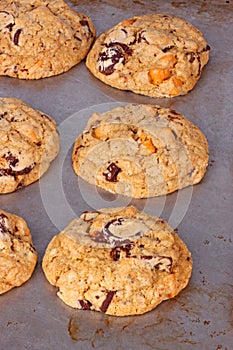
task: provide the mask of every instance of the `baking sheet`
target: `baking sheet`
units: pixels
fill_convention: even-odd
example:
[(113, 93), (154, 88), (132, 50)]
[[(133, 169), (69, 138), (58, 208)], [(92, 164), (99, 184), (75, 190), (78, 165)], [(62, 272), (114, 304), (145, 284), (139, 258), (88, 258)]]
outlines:
[[(25, 218), (29, 224), (39, 256), (39, 261), (31, 279), (22, 286), (0, 296), (0, 349), (96, 349), (181, 350), (186, 349), (231, 350), (233, 342), (233, 241), (232, 227), (233, 191), (233, 107), (232, 99), (233, 89), (232, 77), (233, 65), (232, 47), (233, 27), (233, 1), (150, 1), (146, 0), (124, 1), (105, 0), (101, 1), (67, 1), (73, 8), (90, 16), (95, 24), (98, 34), (125, 18), (152, 12), (173, 14), (186, 19), (201, 29), (211, 49), (209, 61), (198, 84), (188, 95), (169, 99), (156, 99), (114, 89), (93, 78), (82, 62), (65, 74), (37, 81), (24, 81), (0, 76), (0, 96), (16, 97), (49, 114), (58, 122), (61, 135), (61, 152), (42, 179), (26, 188), (0, 197), (0, 207)], [(164, 302), (151, 312), (140, 316), (117, 318), (94, 312), (73, 310), (56, 297), (56, 289), (46, 281), (41, 268), (41, 261), (46, 247), (51, 238), (75, 216), (86, 210), (109, 206), (125, 205), (131, 203), (150, 214), (160, 215), (175, 227), (192, 252), (194, 266), (190, 284), (174, 299)], [(157, 103), (164, 107), (171, 107), (184, 114), (202, 129), (209, 141), (210, 161), (207, 173), (200, 184), (167, 196), (145, 200), (132, 200), (98, 191), (75, 176), (70, 163), (71, 150), (75, 135), (80, 133), (92, 111), (102, 111), (119, 103)]]

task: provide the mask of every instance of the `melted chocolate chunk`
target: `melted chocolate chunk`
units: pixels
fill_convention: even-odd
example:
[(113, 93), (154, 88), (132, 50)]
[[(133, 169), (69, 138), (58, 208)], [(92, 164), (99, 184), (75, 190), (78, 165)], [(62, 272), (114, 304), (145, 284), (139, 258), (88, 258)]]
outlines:
[(122, 225), (122, 221), (123, 223), (125, 219), (123, 218), (117, 218), (119, 219), (114, 219), (107, 223), (104, 227), (105, 232), (106, 232), (111, 235), (112, 235), (111, 229), (110, 231), (109, 228), (112, 224), (115, 225), (119, 226)]
[(131, 255), (130, 251), (134, 248), (134, 244), (133, 243), (130, 243), (126, 244), (121, 247), (120, 247), (122, 251), (124, 251), (126, 253), (126, 257), (129, 258)]
[(15, 33), (13, 39), (14, 44), (18, 46), (19, 38), (20, 35), (22, 31), (22, 29), (18, 29)]
[(29, 173), (30, 173), (30, 171), (34, 168), (35, 164), (35, 163), (33, 164), (28, 166), (21, 170), (13, 170), (10, 168), (4, 169), (0, 169), (0, 176), (11, 176), (16, 177), (18, 175), (25, 175)]
[(10, 167), (15, 167), (19, 161), (19, 159), (14, 156), (11, 152), (8, 152), (7, 155), (4, 155), (3, 158), (6, 159), (6, 160), (8, 163)]
[(132, 242), (126, 243), (121, 246), (118, 246), (112, 249), (110, 253), (110, 257), (115, 261), (117, 261), (119, 260), (121, 255), (121, 251), (125, 252), (125, 257), (127, 258), (131, 257), (131, 255), (130, 251), (134, 248), (134, 244)]
[(107, 292), (107, 294), (106, 299), (105, 299), (100, 307), (100, 310), (104, 313), (106, 312), (116, 292), (117, 291), (111, 291)]
[(93, 241), (99, 243), (109, 243), (106, 238), (103, 232), (104, 231), (96, 231), (94, 234), (94, 236), (90, 235), (92, 236), (90, 236)]
[(82, 310), (91, 310), (92, 303), (87, 300), (78, 300), (80, 304)]
[(107, 172), (104, 172), (103, 174), (106, 180), (107, 181), (111, 182), (115, 182), (119, 181), (117, 179), (118, 174), (122, 171), (121, 168), (119, 168), (113, 161), (107, 168)]
[(0, 230), (2, 233), (6, 233), (9, 232), (8, 228), (6, 226), (6, 221), (8, 218), (5, 214), (1, 213), (0, 216)]
[[(129, 55), (132, 55), (132, 49), (127, 45), (123, 43), (115, 42), (111, 42), (113, 43), (106, 44), (106, 45), (105, 49), (101, 51), (98, 58), (99, 66), (99, 71), (104, 74), (108, 75), (112, 74), (115, 70), (115, 65), (120, 62), (123, 64), (125, 64)], [(106, 64), (109, 59), (112, 63), (107, 65)]]

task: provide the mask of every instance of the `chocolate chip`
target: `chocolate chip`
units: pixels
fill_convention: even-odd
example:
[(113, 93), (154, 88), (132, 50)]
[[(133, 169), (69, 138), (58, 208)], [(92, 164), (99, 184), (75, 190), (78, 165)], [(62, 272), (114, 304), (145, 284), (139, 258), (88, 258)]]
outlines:
[(181, 124), (179, 125), (183, 126), (183, 122), (182, 124), (181, 119), (179, 115), (178, 114), (176, 115), (169, 115), (168, 114), (167, 119), (176, 123), (177, 124)]
[(172, 128), (171, 131), (175, 138), (176, 140), (178, 137), (178, 136), (174, 130)]
[(149, 44), (149, 43), (144, 35), (145, 31), (140, 32), (138, 33), (138, 37), (137, 42), (139, 43), (144, 42), (148, 44)]
[(172, 45), (168, 46), (162, 49), (163, 52), (165, 53), (175, 47), (173, 46), (175, 45)]
[(16, 188), (17, 189), (21, 189), (19, 188), (25, 187), (25, 183), (22, 181), (23, 182), (19, 182)]
[(92, 303), (87, 300), (78, 300), (80, 304), (82, 310), (91, 310)]
[(197, 57), (198, 63), (199, 64), (197, 76), (199, 76), (201, 73), (201, 62), (199, 54), (198, 55)]
[(106, 299), (105, 299), (100, 307), (100, 310), (104, 313), (106, 312), (116, 292), (117, 291), (111, 291), (107, 292), (107, 294)]
[(32, 253), (36, 252), (36, 248), (30, 243), (30, 250)]
[(115, 182), (119, 181), (117, 179), (118, 174), (122, 171), (121, 168), (119, 168), (113, 161), (107, 168), (107, 172), (104, 172), (103, 174), (106, 180), (107, 181), (111, 182)]
[(195, 170), (195, 167), (191, 169), (187, 174), (190, 178), (191, 177)]
[(209, 50), (211, 49), (209, 45), (207, 44), (205, 48), (203, 48), (203, 50), (201, 52), (211, 51)]
[(89, 26), (88, 21), (86, 20), (80, 20), (80, 24), (83, 26)]
[(170, 257), (161, 256), (160, 259), (160, 261), (153, 267), (157, 270), (165, 271), (169, 271), (171, 269), (172, 263), (172, 258)]
[(16, 23), (11, 23), (9, 24), (4, 28), (10, 29), (9, 30), (11, 33), (13, 28), (15, 24)]
[(4, 119), (4, 118), (7, 114), (7, 112), (4, 112), (4, 113), (0, 115), (0, 120), (3, 119)]
[(192, 63), (195, 61), (195, 54), (196, 53), (192, 52), (188, 54), (190, 55), (189, 62)]
[(79, 37), (75, 34), (74, 33), (74, 38), (79, 41), (81, 42), (82, 41), (80, 37)]
[(140, 255), (140, 258), (145, 260), (149, 260), (153, 259), (153, 256), (149, 255), (151, 256), (142, 255), (141, 257)]
[(111, 257), (113, 261), (118, 261), (120, 259), (121, 251), (120, 247), (117, 247), (115, 248), (110, 251), (110, 257)]
[(22, 31), (22, 29), (18, 29), (15, 33), (13, 39), (14, 44), (18, 46), (19, 38), (20, 35)]
[(177, 116), (181, 115), (176, 111), (172, 109), (170, 109), (171, 113), (175, 115), (179, 115)]
[(89, 34), (90, 32), (90, 37), (93, 37), (93, 34), (90, 28), (89, 24), (87, 20), (80, 20), (80, 24), (83, 26), (86, 26), (88, 29)]

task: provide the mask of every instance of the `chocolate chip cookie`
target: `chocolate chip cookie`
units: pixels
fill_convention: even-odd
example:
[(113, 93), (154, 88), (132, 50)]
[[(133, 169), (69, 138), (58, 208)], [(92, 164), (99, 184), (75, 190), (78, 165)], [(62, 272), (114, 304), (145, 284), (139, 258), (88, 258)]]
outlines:
[(0, 98), (0, 193), (9, 193), (26, 186), (39, 179), (45, 172), (48, 168), (51, 162), (56, 156), (59, 150), (59, 135), (57, 130), (55, 121), (44, 113), (33, 109), (22, 101), (14, 98)]
[(85, 129), (75, 142), (72, 157), (73, 166), (75, 173), (88, 182), (111, 192), (138, 198), (145, 198), (167, 194), (190, 185), (198, 183), (204, 176), (208, 162), (208, 144), (206, 138), (197, 127), (181, 114), (171, 109), (150, 105), (129, 104), (124, 106), (118, 107), (104, 113), (95, 113), (91, 116)]
[(63, 0), (54, 0), (50, 1), (44, 0), (21, 1), (0, 0), (0, 75), (4, 75), (26, 79), (37, 79), (56, 75), (65, 72), (78, 63), (85, 57), (95, 37), (95, 29), (91, 20), (88, 16), (82, 14), (72, 10)]
[(200, 31), (191, 24), (184, 20), (170, 15), (160, 14), (149, 14), (124, 20), (100, 35), (95, 42), (87, 57), (86, 64), (92, 74), (103, 82), (113, 87), (124, 90), (129, 90), (135, 93), (156, 97), (172, 97), (188, 93), (194, 86), (200, 77), (203, 68), (208, 61), (210, 48)]
[(15, 287), (20, 286), (30, 278), (34, 270), (37, 260), (37, 255), (36, 250), (32, 243), (32, 238), (29, 229), (25, 220), (18, 216), (11, 214), (0, 209), (0, 295)]
[(58, 288), (57, 294), (64, 302), (72, 307), (85, 310), (95, 310), (111, 315), (121, 316), (141, 314), (153, 309), (164, 300), (174, 297), (187, 285), (192, 271), (192, 261), (190, 252), (184, 243), (167, 223), (160, 219), (139, 211), (132, 207), (108, 209), (85, 212), (78, 218), (73, 221), (61, 232), (52, 239), (47, 248), (43, 259), (42, 266), (47, 279), (50, 283)]

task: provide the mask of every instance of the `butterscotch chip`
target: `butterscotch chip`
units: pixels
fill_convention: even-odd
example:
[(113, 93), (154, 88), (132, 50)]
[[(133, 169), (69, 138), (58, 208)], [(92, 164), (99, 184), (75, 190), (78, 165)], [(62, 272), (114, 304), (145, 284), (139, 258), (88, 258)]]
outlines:
[(26, 186), (38, 180), (47, 170), (51, 162), (57, 155), (59, 151), (59, 135), (57, 130), (55, 121), (43, 112), (35, 110), (21, 100), (13, 98), (0, 98), (0, 193), (9, 193)]
[(104, 209), (96, 211), (85, 212), (78, 218), (73, 221), (61, 232), (52, 239), (47, 248), (43, 259), (42, 266), (46, 277), (50, 283), (58, 288), (57, 295), (67, 304), (74, 308), (86, 310), (95, 310), (111, 315), (121, 316), (142, 314), (153, 309), (164, 300), (174, 297), (188, 284), (192, 269), (192, 263), (191, 254), (185, 244), (167, 223), (160, 219), (139, 211), (132, 206), (124, 208)]
[(210, 48), (207, 44), (201, 32), (191, 24), (184, 20), (170, 15), (158, 14), (150, 14), (131, 18), (121, 22), (100, 35), (95, 42), (87, 57), (86, 64), (92, 74), (103, 82), (113, 87), (124, 90), (129, 90), (135, 93), (156, 97), (171, 97), (186, 94), (194, 87), (201, 75), (202, 70), (208, 61)]
[(34, 270), (37, 260), (37, 255), (35, 247), (33, 246), (31, 234), (26, 222), (20, 217), (10, 213), (0, 210), (0, 294), (4, 293), (15, 287), (20, 286), (30, 278)]
[(150, 105), (143, 105), (129, 104), (124, 106), (118, 107), (104, 113), (95, 113), (91, 116), (85, 129), (77, 138), (73, 147), (72, 162), (75, 173), (88, 182), (111, 192), (138, 198), (145, 198), (167, 194), (190, 185), (198, 184), (204, 176), (208, 163), (208, 143), (202, 132), (182, 114), (168, 108)]
[(37, 79), (51, 76), (65, 72), (78, 63), (85, 57), (95, 37), (95, 29), (91, 20), (88, 16), (74, 11), (62, 0), (51, 1), (43, 0), (18, 0), (14, 1), (6, 0), (0, 0), (0, 75), (6, 75), (23, 79)]

